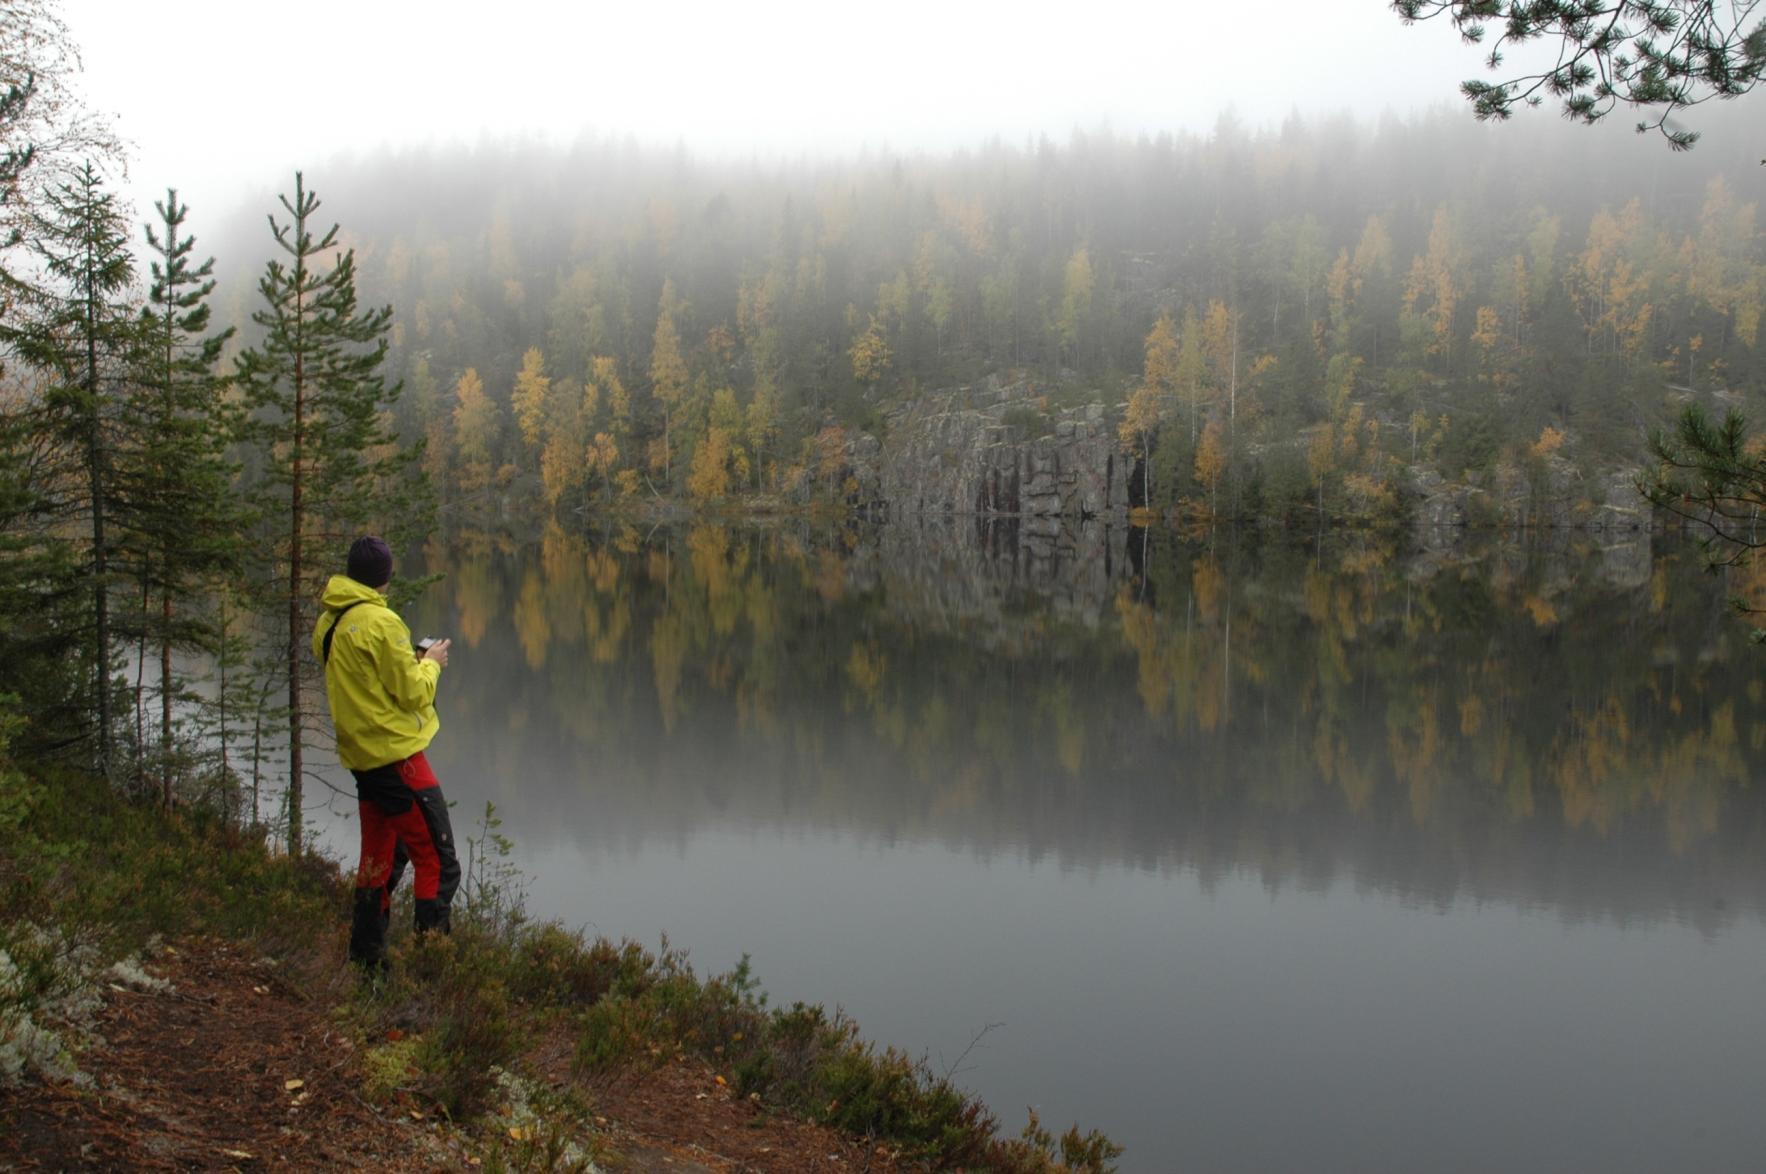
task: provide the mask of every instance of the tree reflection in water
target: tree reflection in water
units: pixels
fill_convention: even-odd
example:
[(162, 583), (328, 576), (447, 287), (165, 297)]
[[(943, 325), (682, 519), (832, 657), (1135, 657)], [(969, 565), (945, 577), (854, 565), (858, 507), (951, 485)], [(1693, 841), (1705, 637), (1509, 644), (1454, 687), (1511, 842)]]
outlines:
[(1221, 538), (1198, 542), (1121, 526), (945, 520), (890, 525), (548, 529), (536, 544), (468, 534), (427, 550), (427, 565), (448, 575), (424, 603), (423, 628), (457, 636), (470, 654), (449, 682), (444, 706), (454, 760), (529, 842), (639, 840), (731, 823), (836, 829), (865, 841), (929, 840), (971, 851), (1218, 875), (1250, 868), (1272, 886), (1327, 887), (1340, 878), (1434, 904), (1464, 896), (1557, 908), (1566, 919), (1679, 917), (1706, 926), (1766, 908), (1761, 804), (1748, 786), (1766, 752), (1766, 707), (1756, 657), (1722, 600), (1753, 584), (1704, 574), (1691, 547), (1651, 553), (1648, 536), (1559, 535), (1526, 546), (1493, 539), (1405, 553), (1394, 540), (1347, 535), (1309, 543)]

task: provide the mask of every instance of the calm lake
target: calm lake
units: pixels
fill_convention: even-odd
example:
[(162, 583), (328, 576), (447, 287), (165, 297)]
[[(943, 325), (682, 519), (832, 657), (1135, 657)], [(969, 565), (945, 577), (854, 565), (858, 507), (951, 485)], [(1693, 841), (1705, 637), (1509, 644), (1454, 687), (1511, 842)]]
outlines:
[[(1014, 1134), (1032, 1105), (1047, 1125), (1099, 1127), (1128, 1148), (1123, 1170), (1756, 1170), (1766, 1152), (1766, 804), (1754, 783), (1766, 762), (1766, 656), (1722, 602), (1746, 584), (1702, 573), (1697, 550), (1631, 535), (1417, 548), (1368, 537), (1196, 541), (1093, 523), (1050, 531), (963, 519), (889, 526), (552, 530), (526, 544), (464, 539), (424, 555), (446, 578), (411, 612), (412, 628), (455, 638), (432, 756), (464, 838), (494, 801), (535, 914), (655, 946), (663, 932), (703, 971), (726, 971), (746, 953), (771, 1000), (839, 1003), (873, 1040), (903, 1047), (980, 1094)], [(353, 858), (353, 815), (343, 804), (324, 838)]]

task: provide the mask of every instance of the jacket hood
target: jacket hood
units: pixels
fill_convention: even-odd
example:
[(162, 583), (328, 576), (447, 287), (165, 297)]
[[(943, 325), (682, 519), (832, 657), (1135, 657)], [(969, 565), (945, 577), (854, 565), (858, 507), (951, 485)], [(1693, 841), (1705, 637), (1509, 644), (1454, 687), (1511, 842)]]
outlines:
[(375, 588), (369, 587), (346, 575), (338, 574), (330, 577), (320, 601), (325, 609), (335, 611), (354, 603), (364, 602), (385, 604), (385, 597)]

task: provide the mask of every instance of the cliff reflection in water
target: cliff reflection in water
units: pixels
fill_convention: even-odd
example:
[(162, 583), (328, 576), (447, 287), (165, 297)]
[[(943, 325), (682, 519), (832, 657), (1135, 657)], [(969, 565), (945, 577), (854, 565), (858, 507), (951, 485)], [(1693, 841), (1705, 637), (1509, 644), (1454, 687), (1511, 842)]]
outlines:
[(420, 624), (461, 642), (443, 708), (457, 793), (494, 799), (519, 840), (607, 848), (723, 826), (833, 829), (862, 841), (931, 840), (975, 852), (1052, 856), (1063, 865), (1195, 870), (1203, 881), (1248, 868), (1272, 886), (1324, 887), (1344, 881), (1431, 904), (1469, 898), (1555, 908), (1563, 917), (1676, 918), (1709, 927), (1766, 909), (1766, 827), (1750, 781), (1766, 756), (1766, 707), (1754, 650), (1722, 601), (1741, 585), (1703, 573), (1692, 547), (1652, 557), (1647, 539), (1599, 548), (1581, 539), (1402, 555), (1376, 539), (1184, 544), (1168, 534), (1067, 522), (1040, 529), (958, 520), (836, 529), (696, 527), (570, 534), (554, 526), (527, 547), (472, 537), (426, 554), (449, 577), (424, 601)]

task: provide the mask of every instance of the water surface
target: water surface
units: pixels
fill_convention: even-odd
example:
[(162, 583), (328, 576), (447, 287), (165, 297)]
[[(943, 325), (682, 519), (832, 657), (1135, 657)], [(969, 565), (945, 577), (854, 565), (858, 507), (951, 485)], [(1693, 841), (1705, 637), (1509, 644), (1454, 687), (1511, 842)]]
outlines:
[(1101, 1128), (1129, 1147), (1123, 1169), (1748, 1169), (1766, 1145), (1758, 1098), (1765, 1019), (1766, 811), (1752, 785), (1766, 752), (1766, 700), (1745, 631), (1721, 606), (1738, 583), (1701, 574), (1694, 550), (1652, 551), (1647, 535), (1415, 548), (1364, 538), (1195, 542), (1096, 524), (1041, 529), (961, 520), (892, 526), (551, 530), (528, 544), (470, 537), (425, 552), (449, 578), (417, 607), (412, 626), (456, 638), (433, 757), (464, 833), (486, 799), (497, 804), (537, 914), (654, 944), (663, 931), (704, 970), (728, 969), (745, 953), (773, 999), (839, 1002), (872, 1038), (908, 1048), (982, 1095), (1014, 1132), (1032, 1105), (1047, 1123)]

